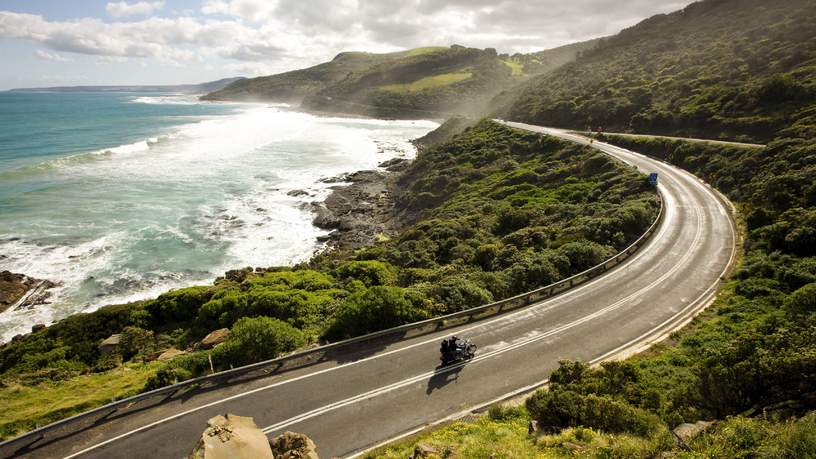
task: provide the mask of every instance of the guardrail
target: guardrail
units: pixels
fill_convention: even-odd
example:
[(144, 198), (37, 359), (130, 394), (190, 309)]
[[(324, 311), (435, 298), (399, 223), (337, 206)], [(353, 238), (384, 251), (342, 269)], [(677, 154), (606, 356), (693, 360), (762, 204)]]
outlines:
[(188, 380), (114, 402), (28, 432), (0, 444), (0, 457), (9, 457), (35, 450), (39, 447), (116, 418), (125, 416), (166, 402), (178, 395), (246, 381), (331, 360), (361, 343), (380, 340), (394, 342), (443, 330), (522, 308), (560, 294), (592, 279), (625, 261), (647, 242), (657, 229), (665, 214), (664, 199), (659, 191), (658, 196), (660, 204), (658, 215), (644, 234), (622, 251), (600, 264), (563, 280), (507, 299), (431, 319), (412, 323), (309, 349), (274, 359)]

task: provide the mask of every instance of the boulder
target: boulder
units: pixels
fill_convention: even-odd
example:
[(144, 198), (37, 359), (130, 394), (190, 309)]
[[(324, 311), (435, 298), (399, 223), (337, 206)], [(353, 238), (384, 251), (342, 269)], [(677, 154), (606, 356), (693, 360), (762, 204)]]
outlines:
[(202, 349), (209, 349), (214, 347), (226, 341), (230, 334), (230, 330), (227, 328), (223, 328), (214, 331), (205, 336), (205, 337), (200, 344)]
[(415, 446), (412, 457), (412, 459), (426, 458), (434, 456), (439, 455), (439, 451), (435, 448), (431, 446), (421, 443), (420, 443)]
[(187, 459), (275, 459), (265, 434), (254, 422), (253, 418), (227, 414), (213, 417), (208, 420), (208, 427), (203, 433), (198, 443)]
[(104, 340), (99, 344), (98, 349), (102, 355), (106, 355), (118, 349), (121, 341), (121, 334), (113, 334)]
[(304, 434), (286, 431), (279, 436), (269, 441), (274, 459), (319, 459), (314, 442), (309, 437)]
[(674, 429), (673, 428), (673, 433), (680, 447), (687, 450), (689, 449), (688, 442), (692, 440), (712, 427), (716, 423), (713, 421), (699, 421), (695, 423), (685, 423), (681, 424)]
[(46, 325), (44, 324), (34, 324), (31, 329), (32, 333), (35, 333), (46, 328)]
[(175, 348), (169, 348), (158, 355), (157, 360), (161, 361), (165, 361), (170, 360), (176, 357), (187, 354), (186, 351), (179, 350)]

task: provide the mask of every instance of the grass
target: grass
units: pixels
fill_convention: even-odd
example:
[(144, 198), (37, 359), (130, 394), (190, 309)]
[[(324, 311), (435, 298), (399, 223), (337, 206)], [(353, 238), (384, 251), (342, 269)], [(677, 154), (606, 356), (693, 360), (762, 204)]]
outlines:
[(524, 69), (524, 65), (520, 62), (513, 60), (504, 60), (503, 63), (509, 67), (512, 71), (511, 75), (515, 77), (525, 76)]
[(35, 386), (25, 386), (14, 383), (7, 383), (0, 387), (0, 404), (3, 408), (0, 412), (0, 439), (8, 439), (21, 433), (108, 403), (114, 400), (134, 395), (142, 391), (148, 378), (160, 367), (159, 361), (148, 364), (131, 364), (103, 373), (85, 375), (57, 382), (44, 382)]
[(401, 93), (408, 93), (417, 92), (438, 87), (447, 86), (470, 79), (474, 75), (470, 72), (457, 72), (451, 73), (441, 74), (423, 78), (407, 84), (395, 84), (380, 86), (380, 89), (388, 92)]
[(453, 459), (478, 458), (548, 459), (580, 457), (589, 458), (602, 457), (641, 458), (650, 457), (673, 446), (668, 434), (649, 439), (628, 435), (610, 435), (582, 427), (566, 429), (557, 434), (532, 436), (527, 432), (529, 417), (524, 408), (510, 408), (496, 411), (501, 415), (484, 416), (472, 421), (458, 421), (428, 432), (379, 448), (365, 456), (370, 459), (393, 459), (411, 457), (416, 445), (421, 444), (438, 451), (436, 457)]
[(408, 50), (405, 55), (408, 57), (418, 56), (437, 52), (448, 49), (446, 47), (436, 46), (429, 46), (427, 47), (420, 47)]

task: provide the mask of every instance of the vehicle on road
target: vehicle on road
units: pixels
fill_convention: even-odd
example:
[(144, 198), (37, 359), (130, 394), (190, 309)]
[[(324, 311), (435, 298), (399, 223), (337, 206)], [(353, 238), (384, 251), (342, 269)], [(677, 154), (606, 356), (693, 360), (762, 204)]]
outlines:
[(449, 365), (458, 362), (471, 359), (475, 356), (477, 346), (469, 339), (461, 339), (455, 336), (451, 336), (443, 340), (440, 347), (442, 365)]

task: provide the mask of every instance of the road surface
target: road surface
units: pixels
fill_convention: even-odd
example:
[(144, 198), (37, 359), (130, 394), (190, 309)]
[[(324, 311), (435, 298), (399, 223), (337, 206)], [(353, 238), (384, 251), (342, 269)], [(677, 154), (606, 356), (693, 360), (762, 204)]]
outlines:
[[(712, 300), (720, 278), (734, 257), (735, 232), (728, 208), (709, 187), (686, 172), (640, 155), (596, 142), (592, 145), (647, 172), (659, 172), (666, 216), (654, 236), (636, 255), (604, 275), (563, 294), (521, 310), (452, 329), (364, 351), (341, 362), (332, 361), (278, 375), (197, 394), (110, 421), (27, 452), (25, 457), (142, 458), (184, 458), (205, 428), (207, 419), (217, 414), (230, 413), (253, 417), (270, 437), (287, 430), (307, 433), (317, 444), (320, 457), (350, 456), (371, 446), (439, 420), (542, 383), (561, 359), (596, 360), (639, 349), (681, 325)], [(469, 337), (480, 347), (476, 358), (465, 366), (438, 368), (440, 339), (451, 334)], [(586, 139), (558, 130), (508, 123), (513, 126), (587, 143)]]

